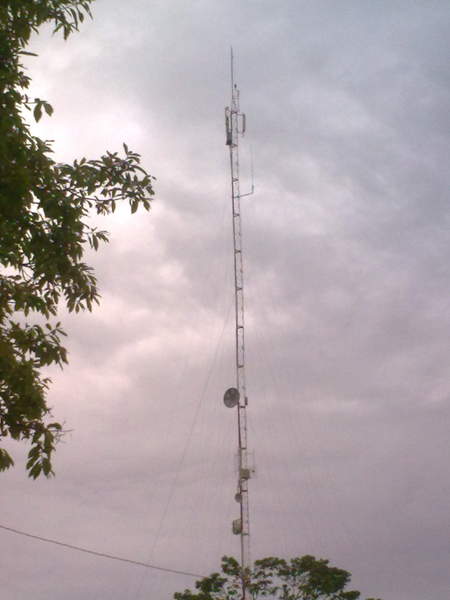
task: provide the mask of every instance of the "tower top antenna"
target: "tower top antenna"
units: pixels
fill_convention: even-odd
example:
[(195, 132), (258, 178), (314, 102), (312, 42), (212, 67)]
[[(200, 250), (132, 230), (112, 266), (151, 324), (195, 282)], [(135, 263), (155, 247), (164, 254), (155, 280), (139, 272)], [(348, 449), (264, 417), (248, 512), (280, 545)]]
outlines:
[(231, 74), (230, 78), (231, 84), (231, 96), (233, 92), (234, 82), (234, 61), (233, 48), (231, 45), (230, 50), (230, 68)]

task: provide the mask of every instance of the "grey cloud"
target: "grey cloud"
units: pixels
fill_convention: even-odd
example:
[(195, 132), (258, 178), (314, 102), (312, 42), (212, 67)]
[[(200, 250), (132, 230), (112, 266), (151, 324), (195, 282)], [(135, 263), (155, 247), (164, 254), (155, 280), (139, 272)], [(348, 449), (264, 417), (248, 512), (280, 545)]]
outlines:
[[(55, 481), (29, 483), (19, 469), (4, 476), (3, 515), (11, 526), (110, 552), (202, 573), (216, 570), (222, 554), (238, 553), (229, 525), (235, 515), (233, 459), (235, 445), (235, 417), (220, 404), (223, 390), (233, 383), (232, 261), (227, 148), (223, 136), (223, 106), (229, 103), (229, 45), (234, 44), (242, 108), (247, 113), (248, 131), (242, 147), (243, 190), (249, 183), (249, 144), (253, 146), (257, 193), (243, 201), (250, 443), (255, 452), (257, 474), (251, 485), (253, 555), (316, 553), (353, 572), (355, 588), (387, 600), (442, 600), (447, 589), (448, 455), (448, 223), (448, 8), (446, 2), (318, 2), (146, 3), (97, 2), (93, 21), (67, 44), (43, 36), (35, 42), (41, 57), (30, 64), (44, 93), (55, 106), (55, 116), (39, 127), (57, 139), (58, 156), (91, 155), (126, 141), (143, 154), (145, 164), (157, 177), (157, 198), (151, 215), (129, 219), (121, 212), (103, 226), (112, 230), (112, 244), (91, 259), (98, 274), (104, 302), (92, 315), (63, 317), (69, 333), (70, 367), (55, 373), (51, 397), (55, 414), (74, 429), (59, 449)], [(77, 555), (7, 535), (9, 578), (2, 574), (9, 597), (20, 600), (33, 592), (39, 598), (117, 597), (162, 598), (191, 584), (189, 579), (164, 576)]]

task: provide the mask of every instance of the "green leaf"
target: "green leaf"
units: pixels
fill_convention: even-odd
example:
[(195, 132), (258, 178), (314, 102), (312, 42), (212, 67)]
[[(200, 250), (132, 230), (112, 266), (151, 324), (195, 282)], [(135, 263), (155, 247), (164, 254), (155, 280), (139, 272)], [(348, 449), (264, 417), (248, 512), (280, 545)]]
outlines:
[(8, 452), (4, 449), (0, 448), (0, 471), (2, 471), (6, 470), (15, 464), (12, 458)]
[(49, 476), (49, 475), (53, 474), (53, 473), (49, 459), (45, 458), (42, 462), (42, 468), (45, 476)]
[(34, 117), (37, 123), (41, 118), (42, 116), (42, 102), (37, 100), (36, 103), (33, 113)]
[(29, 472), (29, 476), (34, 479), (36, 479), (40, 474), (42, 470), (42, 467), (40, 463), (36, 463), (31, 469)]
[(54, 110), (52, 106), (49, 103), (45, 102), (43, 104), (46, 114), (50, 116), (53, 114)]

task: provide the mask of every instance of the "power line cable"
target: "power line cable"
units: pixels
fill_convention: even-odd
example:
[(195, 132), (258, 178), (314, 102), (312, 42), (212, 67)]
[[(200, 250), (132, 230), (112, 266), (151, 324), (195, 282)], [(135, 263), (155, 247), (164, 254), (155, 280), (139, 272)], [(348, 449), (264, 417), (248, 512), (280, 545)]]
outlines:
[(49, 543), (84, 553), (100, 557), (127, 563), (143, 567), (170, 573), (192, 577), (199, 578), (205, 577), (204, 575), (165, 567), (161, 567), (156, 565), (130, 559), (106, 553), (99, 552), (78, 546), (66, 543), (56, 540), (32, 534), (6, 526), (0, 524), (0, 528), (7, 531), (43, 542)]

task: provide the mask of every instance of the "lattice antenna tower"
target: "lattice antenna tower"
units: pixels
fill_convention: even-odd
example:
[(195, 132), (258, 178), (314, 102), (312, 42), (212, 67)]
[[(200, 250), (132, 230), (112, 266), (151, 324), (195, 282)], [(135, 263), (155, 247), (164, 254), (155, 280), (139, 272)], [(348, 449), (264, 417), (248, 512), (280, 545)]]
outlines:
[(242, 244), (241, 198), (254, 193), (253, 174), (251, 191), (244, 194), (240, 193), (239, 148), (239, 139), (244, 135), (246, 127), (246, 115), (240, 111), (239, 98), (239, 90), (234, 81), (233, 51), (231, 48), (231, 105), (225, 109), (226, 144), (229, 148), (230, 160), (231, 182), (232, 224), (233, 234), (235, 314), (235, 351), (236, 387), (230, 388), (225, 392), (224, 399), (225, 405), (230, 408), (236, 407), (237, 413), (238, 441), (238, 473), (237, 490), (235, 498), (239, 506), (239, 518), (235, 519), (232, 524), (233, 533), (240, 536), (240, 542), (242, 577), (242, 599), (247, 600), (249, 596), (247, 588), (247, 578), (250, 568), (250, 526), (248, 484), (253, 471), (249, 463), (247, 439), (247, 411), (248, 401), (246, 389), (245, 362), (244, 282), (244, 274)]

